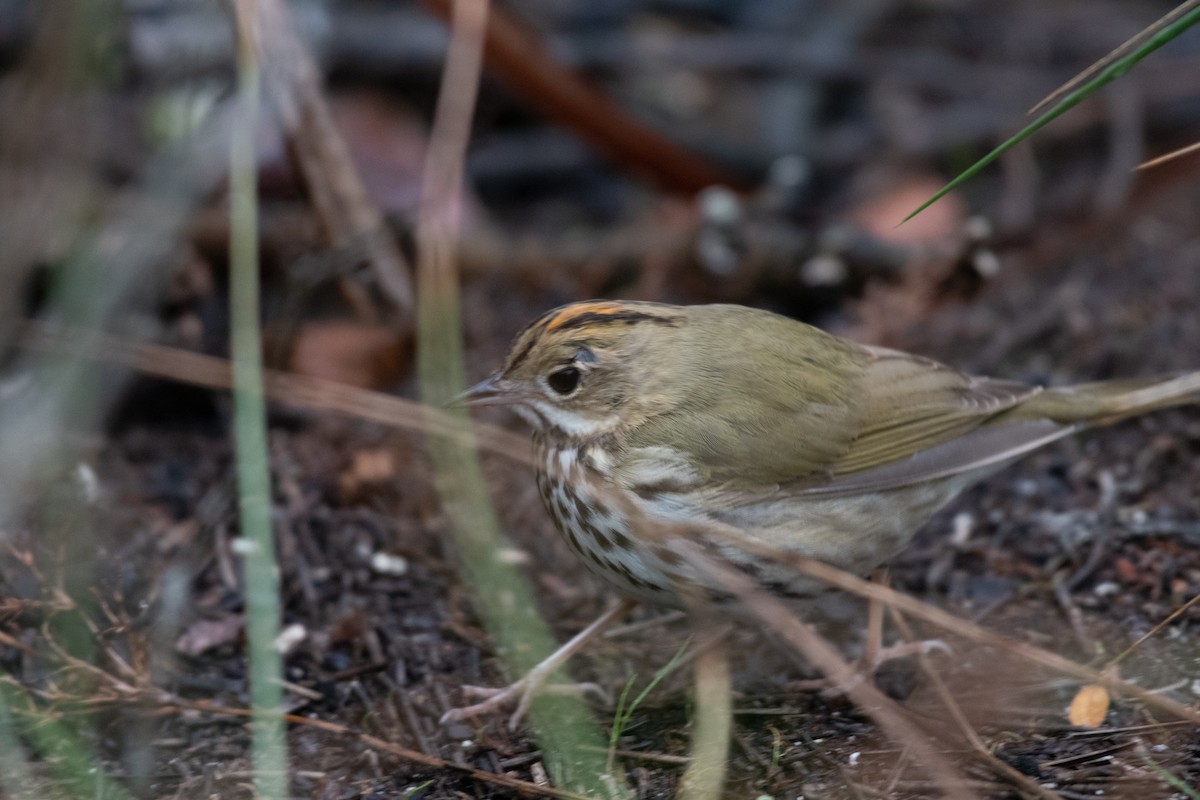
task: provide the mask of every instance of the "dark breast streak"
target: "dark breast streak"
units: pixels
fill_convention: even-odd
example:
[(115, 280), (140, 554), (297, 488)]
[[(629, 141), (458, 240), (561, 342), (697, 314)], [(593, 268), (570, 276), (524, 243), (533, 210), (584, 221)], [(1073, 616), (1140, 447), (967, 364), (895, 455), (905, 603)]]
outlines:
[[(661, 581), (649, 580), (644, 569), (632, 570), (630, 565), (648, 557), (631, 536), (622, 515), (615, 513), (599, 499), (607, 491), (614, 491), (600, 475), (587, 465), (586, 449), (570, 445), (548, 442), (545, 436), (534, 436), (537, 453), (536, 481), (544, 506), (570, 548), (591, 571), (623, 592), (659, 603), (669, 602), (671, 591), (668, 578)], [(562, 452), (570, 453), (565, 471), (559, 457)]]

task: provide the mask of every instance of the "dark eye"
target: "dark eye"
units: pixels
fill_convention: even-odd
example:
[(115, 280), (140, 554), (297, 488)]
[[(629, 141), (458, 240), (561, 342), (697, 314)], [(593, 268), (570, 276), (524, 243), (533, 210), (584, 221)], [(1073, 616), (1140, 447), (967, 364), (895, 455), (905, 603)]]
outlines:
[(547, 378), (548, 385), (557, 393), (564, 396), (571, 394), (578, 387), (581, 377), (579, 369), (572, 367), (566, 367), (551, 373)]

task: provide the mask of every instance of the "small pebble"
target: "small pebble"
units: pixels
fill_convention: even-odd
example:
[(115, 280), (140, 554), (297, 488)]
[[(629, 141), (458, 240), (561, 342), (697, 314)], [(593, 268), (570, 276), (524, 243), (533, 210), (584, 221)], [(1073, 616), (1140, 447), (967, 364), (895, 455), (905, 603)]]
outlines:
[(284, 628), (277, 637), (275, 644), (278, 651), (282, 653), (289, 653), (294, 647), (305, 639), (307, 635), (307, 631), (304, 625), (294, 623)]
[(386, 575), (395, 576), (401, 576), (407, 573), (409, 565), (406, 559), (401, 556), (380, 551), (373, 554), (370, 561), (371, 567), (375, 572)]

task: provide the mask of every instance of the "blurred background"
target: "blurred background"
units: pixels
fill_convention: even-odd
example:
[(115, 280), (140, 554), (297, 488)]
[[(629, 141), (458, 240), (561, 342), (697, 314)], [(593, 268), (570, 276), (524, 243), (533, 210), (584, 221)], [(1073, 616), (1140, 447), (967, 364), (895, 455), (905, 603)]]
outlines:
[[(491, 5), (485, 60), (455, 219), (467, 378), (490, 373), (524, 323), (556, 304), (593, 297), (758, 305), (869, 343), (916, 351), (973, 372), (1047, 384), (1200, 369), (1200, 155), (1140, 170), (1138, 164), (1200, 140), (1200, 35), (1185, 33), (908, 223), (899, 223), (946, 182), (1024, 125), (1036, 102), (1174, 7), (1146, 0), (612, 0), (509, 0)], [(0, 0), (0, 669), (0, 795), (27, 796), (241, 797), (251, 792), (245, 719), (212, 710), (246, 705), (244, 586), (239, 571), (227, 370), (229, 352), (230, 138), (236, 122), (235, 30), (230, 4), (211, 0)], [(423, 764), (317, 728), (292, 727), (291, 792), (320, 798), (516, 796), (462, 772), (464, 766), (536, 782), (546, 775), (536, 743), (500, 718), (446, 728), (437, 718), (461, 702), (459, 686), (503, 682), (461, 576), (418, 423), (392, 424), (269, 382), (273, 520), (281, 569), (286, 710), (351, 727), (429, 757)], [(261, 4), (260, 56), (264, 109), (256, 137), (263, 354), (269, 369), (416, 400), (416, 219), (448, 34), (448, 0), (273, 0)], [(893, 570), (893, 585), (982, 623), (1099, 668), (1200, 590), (1200, 414), (1185, 408), (1063, 443), (978, 488), (937, 518)], [(1136, 704), (1116, 705), (1101, 730), (1079, 737), (1062, 713), (1079, 686), (965, 643), (941, 664), (969, 715), (1000, 759), (1068, 796), (1194, 797), (1200, 771), (1195, 727), (1167, 725)], [(744, 664), (730, 775), (732, 797), (926, 797), (937, 788), (845, 700), (782, 692), (792, 666), (769, 667), (769, 643)], [(502, 527), (560, 639), (577, 630), (611, 599), (573, 560), (543, 513), (529, 470), (487, 453), (483, 459)], [(671, 796), (687, 746), (686, 675), (655, 692), (619, 736), (620, 750), (652, 753), (623, 767), (636, 797)], [(1122, 675), (1194, 704), (1200, 616), (1192, 609), (1122, 662)], [(687, 635), (674, 629), (607, 640), (576, 671), (610, 687), (663, 666)], [(921, 714), (933, 700), (931, 687), (902, 666), (880, 683)], [(979, 771), (981, 796), (1011, 796), (1011, 786)], [(859, 626), (857, 612), (833, 609), (833, 628)], [(525, 435), (515, 418), (496, 410), (484, 419)]]

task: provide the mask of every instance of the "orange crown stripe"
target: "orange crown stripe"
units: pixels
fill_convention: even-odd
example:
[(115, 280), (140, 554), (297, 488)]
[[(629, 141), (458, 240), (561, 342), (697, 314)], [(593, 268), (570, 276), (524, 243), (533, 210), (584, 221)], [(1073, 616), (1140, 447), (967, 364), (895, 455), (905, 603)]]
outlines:
[(552, 331), (585, 314), (602, 315), (615, 315), (622, 311), (621, 304), (610, 302), (583, 302), (570, 305), (562, 309), (545, 323), (544, 331)]

